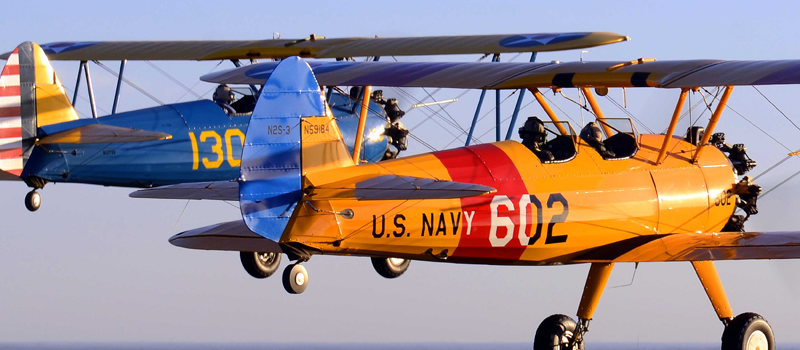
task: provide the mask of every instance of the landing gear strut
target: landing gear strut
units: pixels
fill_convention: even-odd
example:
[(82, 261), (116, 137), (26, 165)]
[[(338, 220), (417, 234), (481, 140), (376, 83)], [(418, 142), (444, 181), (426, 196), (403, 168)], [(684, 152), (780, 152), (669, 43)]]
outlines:
[(722, 350), (741, 350), (745, 349), (774, 350), (776, 345), (771, 327), (763, 317), (754, 313), (744, 313), (735, 317), (731, 308), (715, 267), (711, 261), (693, 261), (692, 264), (717, 315), (725, 326), (722, 338)]
[(41, 204), (41, 196), (36, 190), (32, 190), (26, 195), (25, 200), (25, 205), (27, 209), (31, 212), (35, 212), (36, 211), (40, 208)]
[(578, 323), (568, 316), (557, 314), (546, 318), (537, 329), (533, 346), (533, 350), (584, 350), (584, 338), (589, 329), (589, 323), (596, 308), (614, 265), (613, 263), (593, 263), (589, 271), (578, 311)]

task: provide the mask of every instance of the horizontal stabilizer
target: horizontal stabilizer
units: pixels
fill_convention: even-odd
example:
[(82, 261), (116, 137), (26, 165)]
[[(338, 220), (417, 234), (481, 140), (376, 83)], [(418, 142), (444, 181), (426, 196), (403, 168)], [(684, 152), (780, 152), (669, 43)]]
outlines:
[(355, 199), (360, 200), (409, 200), (432, 199), (450, 199), (476, 196), (495, 192), (495, 189), (487, 186), (476, 184), (407, 176), (391, 175), (364, 175), (328, 184), (312, 187), (309, 200)]
[(245, 223), (241, 220), (212, 225), (183, 232), (173, 236), (168, 241), (175, 246), (191, 249), (210, 250), (257, 252), (272, 252), (281, 253), (282, 251), (279, 245), (275, 242), (267, 239), (249, 230)]
[(787, 232), (767, 232), (678, 234), (643, 236), (637, 237), (592, 249), (576, 257), (574, 262), (655, 262), (678, 261), (733, 260), (778, 259), (795, 259), (800, 258), (800, 232), (789, 231)]
[[(312, 67), (320, 84), (327, 86), (370, 86), (481, 89), (557, 88), (583, 87), (637, 87), (688, 88), (704, 86), (800, 84), (800, 60), (727, 61), (723, 60), (672, 60), (658, 61), (643, 59), (634, 61), (560, 62), (537, 63), (505, 62), (488, 63), (465, 62), (311, 62)], [(275, 66), (275, 62), (266, 62), (239, 68), (202, 75), (201, 80), (212, 83), (241, 84), (261, 84), (268, 78)]]
[(171, 139), (171, 135), (165, 133), (113, 126), (98, 124), (90, 124), (84, 126), (78, 127), (43, 137), (38, 140), (37, 144), (41, 145), (48, 144), (93, 144), (116, 143), (144, 142)]
[(138, 198), (171, 199), (206, 200), (218, 200), (239, 201), (239, 183), (232, 181), (217, 181), (211, 182), (187, 183), (144, 189), (130, 193), (129, 197)]
[[(55, 42), (41, 45), (45, 52), (51, 60), (205, 60), (286, 58), (292, 56), (312, 58), (324, 58), (382, 56), (469, 54), (519, 52), (536, 52), (577, 49), (628, 41), (628, 36), (605, 32), (568, 32), (561, 33), (469, 35), (456, 36), (400, 37), (377, 38), (373, 37), (328, 38), (311, 36), (303, 39), (239, 40), (154, 41)], [(5, 59), (10, 53), (0, 55), (0, 59)]]

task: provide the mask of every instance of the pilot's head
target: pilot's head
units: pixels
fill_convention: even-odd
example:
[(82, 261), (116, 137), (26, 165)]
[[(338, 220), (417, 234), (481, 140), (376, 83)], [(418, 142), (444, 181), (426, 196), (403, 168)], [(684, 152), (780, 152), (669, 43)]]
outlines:
[(233, 92), (231, 88), (225, 84), (220, 84), (216, 89), (213, 95), (213, 99), (216, 103), (217, 101), (221, 102), (230, 103), (234, 100), (234, 96)]
[(586, 126), (586, 127), (589, 131), (587, 137), (591, 137), (593, 139), (597, 141), (602, 141), (603, 137), (603, 134), (599, 126), (594, 122), (589, 122)]

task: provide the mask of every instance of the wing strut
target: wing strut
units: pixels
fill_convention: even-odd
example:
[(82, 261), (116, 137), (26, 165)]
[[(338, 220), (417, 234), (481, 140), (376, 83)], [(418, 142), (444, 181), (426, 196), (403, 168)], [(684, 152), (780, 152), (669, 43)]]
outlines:
[(545, 112), (558, 129), (561, 135), (569, 135), (569, 134), (562, 124), (561, 125), (560, 120), (547, 103), (544, 97), (538, 89), (534, 88), (528, 89), (531, 91), (535, 98), (541, 106)]
[(603, 113), (598, 104), (593, 94), (589, 88), (585, 87), (580, 88), (590, 105), (593, 111), (597, 118), (602, 123), (599, 123), (606, 133), (606, 137), (610, 137), (613, 135), (613, 131), (611, 127), (607, 124)]
[[(495, 109), (496, 119), (496, 125), (495, 129), (496, 137), (496, 142), (501, 141), (501, 95), (500, 97), (501, 89), (496, 89), (495, 92), (495, 97), (496, 105)], [(498, 52), (497, 56), (497, 62), (500, 62), (500, 55)]]
[(86, 63), (86, 61), (80, 61), (80, 62), (77, 75), (77, 79), (74, 90), (72, 102), (73, 108), (76, 104), (81, 80), (82, 77), (83, 67)]
[(127, 60), (120, 60), (120, 66), (115, 93), (112, 108), (112, 115), (116, 114), (117, 109), (119, 101), (120, 93), (121, 86), (123, 81), (123, 77), (125, 66), (126, 68)]
[(682, 88), (677, 105), (674, 112), (667, 131), (661, 148), (657, 159), (656, 164), (661, 164), (665, 158), (667, 149), (670, 141), (671, 140), (678, 121), (680, 118), (680, 113), (682, 109), (686, 99), (689, 89), (687, 88)]
[[(519, 89), (519, 96), (507, 131), (506, 135), (505, 140), (511, 139), (513, 130), (515, 126), (525, 93), (526, 89)], [(535, 62), (537, 55), (536, 51), (531, 54), (530, 62)]]
[(692, 159), (692, 163), (696, 163), (702, 151), (705, 146), (709, 141), (713, 133), (715, 127), (718, 122), (721, 115), (733, 90), (734, 86), (728, 85), (725, 89), (721, 98), (705, 130), (702, 138), (699, 144), (698, 143), (698, 148), (693, 158)]
[(360, 164), (360, 157), (362, 145), (363, 143), (366, 120), (368, 116), (369, 108), (371, 97), (372, 86), (365, 86), (362, 91), (363, 95), (361, 100), (362, 104), (359, 119), (353, 152), (352, 156), (354, 164)]
[[(474, 132), (476, 125), (480, 115), (480, 111), (486, 94), (486, 89), (483, 89), (480, 96), (479, 100), (471, 125), (470, 130), (469, 130), (465, 144), (465, 147), (470, 145)], [(492, 58), (492, 62), (499, 62), (499, 54), (495, 53)]]
[(93, 118), (97, 119), (97, 110), (93, 90), (92, 82), (90, 74), (88, 62), (83, 64), (83, 67), (86, 78), (88, 92), (91, 108)]

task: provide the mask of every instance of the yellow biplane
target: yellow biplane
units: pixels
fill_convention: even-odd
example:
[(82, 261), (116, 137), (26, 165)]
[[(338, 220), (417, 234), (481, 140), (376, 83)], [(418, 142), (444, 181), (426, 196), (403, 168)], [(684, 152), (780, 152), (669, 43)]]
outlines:
[[(321, 58), (378, 54), (358, 50), (358, 42), (334, 42), (312, 37), (306, 40), (226, 44), (209, 42), (68, 43), (43, 47), (51, 59), (210, 59), (285, 58), (279, 62), (265, 62), (205, 76), (201, 79), (212, 83), (262, 85), (246, 131), (237, 180), (184, 183), (134, 191), (131, 197), (152, 198), (238, 200), (243, 219), (182, 232), (169, 239), (173, 245), (194, 249), (239, 251), (245, 269), (257, 279), (275, 274), (284, 253), (294, 262), (283, 271), (283, 286), (291, 294), (300, 294), (308, 287), (308, 272), (302, 264), (316, 254), (367, 256), (381, 275), (392, 279), (405, 273), (411, 260), (472, 264), (527, 265), (591, 264), (576, 320), (562, 314), (547, 317), (536, 330), (533, 349), (581, 349), (592, 318), (615, 262), (691, 262), (724, 328), (722, 349), (776, 349), (772, 329), (764, 318), (754, 313), (734, 315), (712, 261), (716, 260), (800, 258), (800, 232), (746, 232), (743, 225), (748, 216), (756, 213), (760, 187), (744, 174), (755, 166), (742, 145), (729, 145), (715, 128), (736, 85), (800, 84), (800, 61), (638, 60), (618, 62), (482, 63), (415, 62), (307, 62), (297, 56)], [(507, 140), (361, 165), (360, 152), (364, 138), (356, 138), (353, 153), (349, 152), (321, 86), (365, 86), (364, 96), (370, 96), (371, 86), (432, 87), (471, 89), (527, 89), (536, 99), (550, 120), (529, 117), (519, 131), (522, 142)], [(629, 119), (606, 119), (591, 90), (603, 96), (611, 88), (673, 88), (680, 92), (667, 134), (640, 134)], [(597, 117), (591, 124), (575, 126), (558, 118), (539, 89), (580, 89)], [(689, 92), (708, 86), (721, 87), (723, 92), (707, 125), (676, 134), (681, 109)], [(553, 38), (517, 36), (487, 43), (487, 52), (520, 52), (519, 48), (546, 41), (554, 49), (565, 49)], [(363, 98), (358, 134), (362, 136), (370, 98)], [(625, 37), (596, 38), (598, 44), (624, 41)], [(381, 50), (381, 55), (394, 55), (397, 41)], [(399, 51), (415, 53), (412, 46)], [(428, 50), (417, 54), (442, 53)]]
[[(316, 254), (368, 256), (379, 273), (388, 279), (400, 276), (413, 260), (470, 264), (533, 265), (591, 264), (576, 320), (558, 314), (546, 318), (537, 329), (533, 349), (582, 349), (588, 327), (611, 272), (616, 262), (691, 262), (724, 328), (722, 349), (775, 349), (774, 335), (767, 321), (755, 312), (734, 315), (712, 261), (721, 260), (800, 258), (800, 232), (744, 232), (744, 221), (757, 211), (757, 199), (762, 189), (744, 174), (755, 166), (742, 145), (729, 145), (715, 128), (736, 85), (800, 84), (800, 61), (717, 61), (713, 60), (546, 63), (444, 63), (306, 62), (292, 58), (204, 76), (204, 81), (235, 84), (265, 84), (247, 132), (238, 187), (228, 199), (239, 200), (243, 219), (184, 232), (169, 239), (173, 245), (193, 249), (242, 251), (242, 262), (253, 276), (263, 278), (275, 273), (282, 252), (294, 261), (283, 273), (284, 288), (290, 293), (302, 293), (310, 281), (302, 263)], [(319, 85), (416, 86), (482, 89), (529, 89), (551, 120), (528, 119), (519, 130), (522, 143), (511, 140), (411, 156), (373, 164), (361, 164), (347, 152)], [(674, 88), (680, 93), (667, 134), (640, 134), (630, 121), (605, 118), (591, 90), (604, 95), (609, 89), (634, 87)], [(577, 131), (569, 122), (559, 120), (538, 89), (580, 88), (598, 118)], [(722, 87), (720, 99), (707, 125), (676, 136), (675, 129), (688, 93), (706, 85)], [(207, 184), (187, 184), (136, 191), (131, 196), (151, 198), (220, 199), (218, 191), (209, 191)]]

